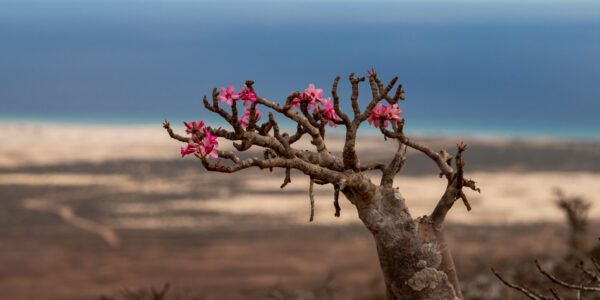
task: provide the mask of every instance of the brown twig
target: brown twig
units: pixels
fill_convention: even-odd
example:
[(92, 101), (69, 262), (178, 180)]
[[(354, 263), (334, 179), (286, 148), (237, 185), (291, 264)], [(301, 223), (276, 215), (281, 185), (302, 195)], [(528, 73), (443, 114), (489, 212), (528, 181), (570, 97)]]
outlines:
[(544, 275), (553, 282), (561, 286), (571, 289), (586, 291), (600, 292), (600, 287), (591, 287), (573, 284), (563, 281), (557, 278), (553, 275), (544, 270), (540, 265), (538, 260), (535, 260), (535, 263), (540, 273)]
[(338, 184), (334, 185), (334, 199), (335, 217), (340, 217), (340, 213), (341, 209), (339, 203), (339, 196), (340, 188)]
[(285, 171), (285, 176), (283, 184), (279, 187), (283, 189), (288, 183), (291, 183), (291, 178), (290, 173), (291, 175), (291, 170), (290, 168), (286, 168)]
[(170, 124), (166, 119), (163, 123), (163, 129), (164, 127), (167, 131), (170, 137), (176, 140), (183, 142), (189, 142), (189, 138), (188, 137), (184, 137), (173, 132), (173, 131), (170, 126)]
[(538, 300), (551, 300), (553, 299), (538, 294), (535, 292), (525, 287), (514, 284), (511, 283), (506, 280), (498, 273), (496, 271), (493, 267), (491, 270), (499, 280), (500, 280), (507, 286), (521, 292), (522, 293), (531, 299)]

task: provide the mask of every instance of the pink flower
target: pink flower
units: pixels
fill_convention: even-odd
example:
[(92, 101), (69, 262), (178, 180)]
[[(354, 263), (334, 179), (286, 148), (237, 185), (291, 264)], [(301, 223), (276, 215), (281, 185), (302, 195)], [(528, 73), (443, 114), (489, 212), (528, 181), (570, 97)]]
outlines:
[(372, 109), (371, 114), (368, 119), (368, 123), (378, 128), (379, 128), (380, 122), (380, 116), (385, 109), (381, 103), (379, 103)]
[(303, 93), (296, 97), (294, 98), (291, 103), (291, 106), (296, 108), (300, 109), (301, 105), (300, 104), (302, 100), (309, 100), (307, 108), (310, 109), (311, 105), (312, 105), (309, 99), (305, 93)]
[[(247, 108), (243, 111), (245, 111), (245, 114), (241, 116), (240, 122), (243, 128), (245, 129), (249, 123), (250, 113), (251, 108)], [(258, 107), (255, 107), (255, 120), (257, 121), (261, 119), (262, 114), (258, 109)]]
[(196, 146), (194, 142), (193, 143), (191, 139), (190, 140), (188, 143), (187, 147), (181, 147), (181, 156), (183, 157), (185, 156), (193, 153), (196, 152)]
[(307, 105), (307, 109), (309, 110), (315, 105), (319, 103), (323, 100), (322, 98), (323, 90), (321, 89), (315, 89), (315, 85), (311, 83), (307, 89), (299, 96), (293, 99), (291, 103), (293, 107), (300, 108), (300, 105), (301, 101), (308, 101)]
[(194, 121), (189, 123), (188, 122), (184, 122), (184, 123), (186, 127), (186, 133), (191, 134), (189, 133), (195, 134), (203, 132), (205, 130), (204, 126), (204, 122), (201, 120), (197, 122)]
[(384, 116), (385, 120), (389, 120), (393, 123), (399, 123), (402, 119), (400, 116), (402, 112), (402, 110), (397, 107), (397, 104), (392, 104), (394, 105), (390, 105), (385, 109)]
[(192, 137), (188, 142), (187, 148), (181, 147), (181, 153), (182, 157), (187, 155), (192, 154), (200, 158), (208, 158), (212, 157), (217, 158), (218, 154), (216, 150), (218, 145), (217, 137), (213, 135), (207, 130), (204, 137), (201, 142), (197, 135)]
[(235, 89), (234, 86), (228, 86), (226, 90), (223, 86), (220, 91), (220, 95), (217, 99), (221, 102), (226, 102), (229, 106), (233, 105), (233, 101), (239, 98), (239, 94), (235, 93)]
[(208, 158), (212, 157), (217, 158), (218, 156), (216, 149), (218, 145), (217, 137), (212, 135), (210, 132), (206, 132), (206, 134), (203, 140), (202, 139), (202, 144), (198, 148), (200, 154), (205, 157)]
[(403, 111), (397, 107), (397, 104), (390, 105), (386, 107), (386, 106), (379, 103), (372, 109), (370, 117), (368, 119), (368, 123), (378, 128), (380, 127), (381, 121), (383, 121), (383, 126), (385, 129), (388, 125), (388, 120), (395, 124), (397, 124), (403, 120), (400, 116)]
[(307, 89), (305, 89), (304, 93), (314, 100), (320, 99), (322, 98), (323, 90), (321, 89), (315, 89), (315, 85), (311, 83)]
[[(336, 120), (340, 120), (340, 117), (336, 115), (335, 110), (333, 104), (329, 98), (325, 99), (321, 99), (323, 100), (319, 103), (322, 105), (322, 109), (321, 109), (323, 121), (327, 122), (328, 124), (329, 125), (333, 127), (337, 127), (337, 123), (336, 125), (334, 121)], [(315, 110), (317, 109), (316, 107)]]
[(243, 100), (244, 100), (243, 105), (243, 106), (247, 106), (249, 102), (252, 104), (256, 101), (256, 96), (245, 84), (244, 86), (241, 93), (239, 94), (239, 98)]

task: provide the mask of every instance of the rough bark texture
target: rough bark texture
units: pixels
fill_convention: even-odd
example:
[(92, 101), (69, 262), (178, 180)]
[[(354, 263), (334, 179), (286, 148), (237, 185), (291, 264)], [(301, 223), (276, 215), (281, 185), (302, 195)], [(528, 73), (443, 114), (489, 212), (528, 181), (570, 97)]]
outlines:
[(458, 282), (450, 253), (444, 242), (442, 232), (433, 228), (427, 217), (420, 219), (413, 219), (410, 214), (403, 198), (397, 188), (376, 186), (372, 184), (365, 178), (358, 191), (349, 189), (344, 190), (345, 195), (356, 206), (360, 218), (373, 235), (375, 240), (386, 287), (387, 299), (461, 299), (460, 292), (456, 293), (455, 286), (458, 287)]

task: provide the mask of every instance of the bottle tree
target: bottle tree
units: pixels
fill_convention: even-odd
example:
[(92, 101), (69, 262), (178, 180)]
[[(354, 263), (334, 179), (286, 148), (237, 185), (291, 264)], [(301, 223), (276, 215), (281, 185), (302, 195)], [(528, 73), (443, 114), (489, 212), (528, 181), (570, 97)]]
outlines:
[[(409, 139), (403, 132), (404, 121), (400, 116), (402, 112), (398, 107), (398, 101), (404, 99), (402, 87), (400, 83), (390, 95), (399, 77), (393, 78), (385, 87), (375, 70), (371, 70), (366, 77), (355, 78), (353, 72), (349, 77), (352, 92), (350, 98), (353, 112), (350, 116), (341, 110), (337, 88), (340, 77), (334, 79), (330, 97), (324, 98), (322, 89), (316, 89), (312, 84), (302, 92), (292, 92), (287, 98), (283, 106), (259, 96), (254, 87), (254, 81), (247, 81), (238, 94), (232, 86), (218, 90), (213, 88), (211, 103), (205, 95), (203, 100), (205, 108), (219, 115), (230, 124), (232, 129), (217, 128), (206, 126), (202, 121), (185, 123), (187, 136), (175, 134), (166, 120), (163, 125), (171, 137), (187, 144), (181, 148), (182, 156), (194, 154), (208, 171), (231, 173), (252, 167), (263, 169), (281, 168), (285, 170), (282, 188), (291, 181), (290, 174), (291, 169), (298, 170), (310, 178), (309, 195), (311, 203), (311, 221), (314, 209), (313, 184), (331, 184), (335, 191), (334, 197), (335, 215), (339, 216), (338, 196), (340, 192), (355, 206), (360, 219), (374, 237), (386, 288), (387, 299), (462, 299), (459, 282), (453, 260), (444, 238), (443, 224), (447, 213), (459, 198), (470, 211), (470, 205), (463, 191), (465, 187), (478, 191), (473, 180), (466, 179), (463, 174), (464, 161), (461, 156), (468, 147), (461, 142), (454, 157), (444, 150), (437, 152), (426, 146)], [(412, 217), (401, 193), (394, 185), (394, 179), (405, 162), (407, 148), (413, 148), (430, 158), (440, 168), (440, 176), (446, 179), (446, 189), (430, 214), (416, 219)], [(397, 150), (388, 165), (378, 162), (363, 165), (359, 162), (355, 147), (358, 128), (365, 121), (378, 128), (385, 138), (397, 140)], [(339, 126), (345, 126), (345, 140), (341, 158), (328, 151), (325, 141), (326, 126)], [(269, 113), (267, 118), (262, 118), (259, 106), (264, 106), (297, 124), (296, 131), (290, 135), (280, 129), (273, 113)], [(230, 140), (237, 151), (245, 151), (255, 147), (261, 148), (264, 156), (240, 159), (235, 152), (218, 150), (218, 145), (225, 140)], [(363, 111), (358, 104), (359, 84), (367, 79), (370, 87), (371, 100)], [(294, 144), (305, 135), (309, 136), (314, 150), (297, 149)], [(366, 171), (381, 171), (381, 182), (373, 182)], [(238, 108), (240, 102), (245, 107), (241, 118)]]

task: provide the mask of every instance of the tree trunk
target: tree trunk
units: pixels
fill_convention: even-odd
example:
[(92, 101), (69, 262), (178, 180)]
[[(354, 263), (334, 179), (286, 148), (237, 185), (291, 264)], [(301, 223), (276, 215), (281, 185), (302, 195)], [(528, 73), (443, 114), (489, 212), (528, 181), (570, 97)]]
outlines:
[(427, 216), (415, 220), (411, 216), (402, 197), (396, 188), (376, 186), (366, 181), (361, 187), (361, 191), (344, 190), (345, 195), (356, 206), (360, 218), (373, 235), (376, 243), (378, 255), (386, 286), (386, 299), (462, 299), (453, 261), (449, 251), (444, 241), (442, 229), (433, 227)]

